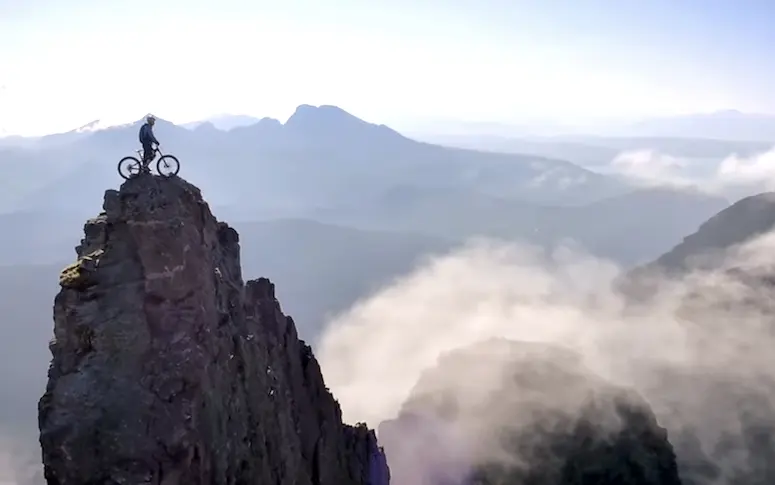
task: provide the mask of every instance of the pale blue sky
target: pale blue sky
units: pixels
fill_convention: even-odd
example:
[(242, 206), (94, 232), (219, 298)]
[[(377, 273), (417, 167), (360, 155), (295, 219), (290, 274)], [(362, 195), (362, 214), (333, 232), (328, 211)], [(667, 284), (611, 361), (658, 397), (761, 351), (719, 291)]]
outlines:
[(537, 117), (566, 123), (589, 117), (643, 116), (734, 109), (775, 114), (775, 64), (770, 53), (775, 44), (775, 2), (764, 0), (289, 0), (0, 0), (0, 127), (12, 133), (32, 134), (66, 130), (96, 119), (127, 121), (151, 112), (177, 122), (227, 112), (287, 118), (298, 104), (335, 104), (370, 121), (390, 123), (429, 118), (508, 122)]

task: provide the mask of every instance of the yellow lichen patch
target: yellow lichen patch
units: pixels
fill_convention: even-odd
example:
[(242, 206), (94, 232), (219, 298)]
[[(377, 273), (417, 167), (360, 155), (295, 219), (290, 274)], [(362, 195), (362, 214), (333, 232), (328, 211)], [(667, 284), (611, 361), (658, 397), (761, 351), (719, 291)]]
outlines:
[(72, 264), (64, 268), (60, 273), (59, 282), (61, 286), (70, 286), (70, 284), (75, 282), (79, 278), (80, 274), (80, 267), (81, 259)]
[(105, 252), (101, 249), (97, 249), (86, 255), (82, 258), (81, 259), (90, 261), (94, 261), (98, 260), (100, 256)]
[(63, 287), (75, 288), (83, 286), (86, 282), (88, 274), (95, 269), (100, 257), (105, 252), (101, 249), (98, 249), (80, 258), (75, 262), (65, 267), (60, 273), (59, 283)]

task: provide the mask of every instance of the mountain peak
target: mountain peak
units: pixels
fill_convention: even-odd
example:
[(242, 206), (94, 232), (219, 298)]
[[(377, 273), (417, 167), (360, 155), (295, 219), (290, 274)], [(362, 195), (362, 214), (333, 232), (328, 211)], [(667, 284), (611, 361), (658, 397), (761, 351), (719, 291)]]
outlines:
[(77, 128), (65, 133), (68, 134), (80, 134), (85, 135), (102, 131), (122, 128), (133, 125), (133, 122), (125, 122), (107, 121), (100, 119), (96, 119)]
[(90, 122), (76, 129), (75, 132), (81, 133), (82, 132), (90, 132), (95, 131), (101, 128), (101, 123), (99, 119)]
[(217, 131), (216, 127), (212, 122), (208, 121), (204, 121), (200, 123), (199, 123), (194, 127), (193, 128), (194, 131), (199, 132), (210, 132)]
[(104, 211), (85, 225), (85, 237), (77, 248), (78, 260), (63, 270), (54, 309), (54, 338), (50, 345), (52, 358), (46, 391), (39, 404), (40, 439), (46, 478), (51, 483), (184, 483), (188, 484), (277, 483), (277, 477), (292, 477), (299, 485), (387, 485), (388, 471), (374, 433), (363, 425), (352, 427), (342, 424), (340, 407), (326, 388), (317, 362), (309, 346), (299, 339), (292, 319), (283, 315), (271, 282), (264, 278), (244, 283), (241, 275), (239, 237), (235, 230), (214, 218), (199, 189), (181, 179), (142, 175), (105, 194)]
[(275, 126), (277, 127), (282, 126), (282, 123), (278, 120), (274, 118), (268, 117), (262, 117), (256, 124), (260, 125), (271, 126)]
[(343, 139), (358, 140), (370, 144), (380, 141), (388, 141), (407, 140), (402, 135), (386, 126), (373, 124), (363, 120), (336, 106), (330, 105), (322, 105), (317, 107), (310, 105), (304, 104), (297, 107), (294, 113), (286, 122), (284, 126), (286, 130), (311, 139), (324, 139), (339, 140)]
[(297, 107), (293, 115), (286, 121), (285, 125), (290, 126), (314, 124), (325, 124), (332, 123), (336, 124), (349, 123), (354, 123), (367, 125), (368, 123), (358, 118), (344, 110), (336, 106), (330, 105), (322, 105), (317, 107), (312, 105), (302, 104)]

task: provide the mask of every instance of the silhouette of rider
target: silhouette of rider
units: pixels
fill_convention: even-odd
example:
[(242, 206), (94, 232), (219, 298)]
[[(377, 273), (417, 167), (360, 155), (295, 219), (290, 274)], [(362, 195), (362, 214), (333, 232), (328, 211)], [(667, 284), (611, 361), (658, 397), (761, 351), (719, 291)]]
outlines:
[(143, 152), (143, 171), (149, 171), (148, 166), (155, 156), (155, 150), (152, 144), (156, 144), (158, 149), (159, 142), (156, 138), (152, 130), (152, 128), (156, 121), (154, 115), (148, 115), (146, 119), (146, 123), (141, 126), (139, 133), (139, 140), (142, 146)]

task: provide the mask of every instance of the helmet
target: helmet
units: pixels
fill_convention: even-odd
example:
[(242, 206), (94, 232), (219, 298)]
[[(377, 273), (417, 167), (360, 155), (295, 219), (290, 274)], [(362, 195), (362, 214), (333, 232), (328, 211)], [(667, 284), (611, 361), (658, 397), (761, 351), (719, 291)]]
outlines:
[(146, 121), (150, 123), (154, 123), (156, 119), (154, 115), (148, 115), (146, 119)]

